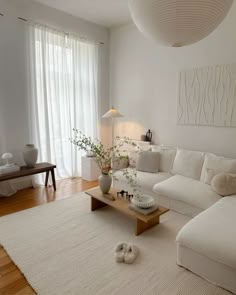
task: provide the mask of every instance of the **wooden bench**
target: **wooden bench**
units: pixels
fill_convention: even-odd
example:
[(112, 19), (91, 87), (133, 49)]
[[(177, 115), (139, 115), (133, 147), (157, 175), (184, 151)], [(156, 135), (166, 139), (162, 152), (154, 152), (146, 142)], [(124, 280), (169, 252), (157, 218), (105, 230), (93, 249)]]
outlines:
[(22, 177), (33, 175), (46, 172), (45, 185), (46, 187), (48, 184), (49, 173), (51, 172), (51, 174), (53, 185), (54, 190), (56, 191), (56, 185), (54, 169), (56, 168), (56, 165), (48, 163), (44, 162), (46, 163), (39, 163), (34, 166), (36, 167), (30, 168), (26, 166), (21, 166), (19, 171), (3, 174), (0, 175), (0, 182)]

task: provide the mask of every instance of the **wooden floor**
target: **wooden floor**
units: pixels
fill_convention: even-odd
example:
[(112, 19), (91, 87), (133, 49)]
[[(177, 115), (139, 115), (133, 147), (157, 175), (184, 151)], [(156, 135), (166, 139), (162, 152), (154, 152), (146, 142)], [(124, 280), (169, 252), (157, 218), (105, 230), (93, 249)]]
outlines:
[[(0, 216), (2, 216), (16, 212), (50, 202), (69, 197), (74, 193), (83, 191), (94, 187), (98, 185), (97, 181), (89, 182), (83, 180), (79, 178), (62, 180), (57, 182), (57, 190), (55, 193), (52, 187), (44, 188), (42, 187), (35, 189), (32, 188), (19, 191), (14, 196), (6, 198), (0, 198)], [(23, 295), (32, 294), (36, 294), (29, 285), (24, 277), (19, 270), (14, 264), (1, 246), (0, 247), (0, 295), (6, 295), (19, 294)]]

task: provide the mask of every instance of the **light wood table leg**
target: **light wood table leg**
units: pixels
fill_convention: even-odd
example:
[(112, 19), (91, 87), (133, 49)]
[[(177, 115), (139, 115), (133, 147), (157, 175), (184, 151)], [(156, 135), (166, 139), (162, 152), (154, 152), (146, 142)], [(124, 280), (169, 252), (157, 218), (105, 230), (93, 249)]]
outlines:
[(140, 234), (158, 224), (159, 224), (159, 216), (157, 216), (157, 217), (148, 222), (147, 223), (139, 219), (136, 219), (136, 227), (135, 232), (136, 236), (140, 235)]
[(106, 206), (108, 205), (102, 202), (103, 201), (98, 200), (95, 198), (91, 197), (91, 211), (95, 211), (95, 210)]

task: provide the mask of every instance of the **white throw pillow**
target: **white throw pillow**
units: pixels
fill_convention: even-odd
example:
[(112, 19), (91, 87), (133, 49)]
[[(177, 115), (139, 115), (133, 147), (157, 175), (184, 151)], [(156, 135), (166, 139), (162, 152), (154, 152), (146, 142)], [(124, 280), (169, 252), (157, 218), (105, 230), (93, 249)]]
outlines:
[(134, 141), (135, 145), (136, 144), (138, 145), (132, 149), (133, 150), (128, 151), (129, 162), (129, 166), (132, 168), (134, 168), (136, 167), (138, 158), (141, 152), (145, 151), (149, 151), (151, 150), (151, 146), (150, 143), (145, 143), (147, 142), (142, 143), (138, 142), (138, 143)]
[(160, 157), (159, 170), (161, 172), (165, 172), (170, 173), (171, 169), (172, 169), (174, 160), (176, 153), (176, 148), (170, 148), (162, 146), (152, 146), (152, 151), (154, 152), (158, 152), (160, 153)]
[(138, 172), (139, 171), (152, 173), (156, 173), (158, 172), (159, 160), (160, 155), (158, 152), (144, 151), (146, 152), (141, 152), (138, 159), (136, 168)]
[(136, 167), (138, 158), (140, 154), (140, 152), (136, 151), (130, 151), (128, 154), (129, 161), (129, 165), (131, 168), (135, 168)]
[(129, 160), (128, 156), (120, 156), (118, 157), (114, 157), (112, 161), (112, 170), (119, 170), (127, 168), (129, 165)]
[(222, 173), (221, 174), (217, 174), (217, 175), (213, 177), (211, 184), (212, 189), (219, 194), (223, 196), (227, 196), (231, 195), (236, 194), (236, 174)]
[(221, 173), (225, 172), (226, 173), (235, 173), (236, 175), (236, 160), (217, 156), (213, 154), (209, 154), (209, 153), (205, 155), (205, 158), (203, 166), (200, 180), (203, 182), (208, 183), (206, 182), (207, 178), (207, 169), (211, 169), (217, 171), (217, 174), (221, 172)]
[(177, 152), (174, 162), (172, 172), (174, 174), (176, 174), (191, 178), (197, 180), (201, 179), (200, 178), (201, 172), (204, 159), (204, 153), (202, 152), (192, 151), (180, 149), (178, 149)]

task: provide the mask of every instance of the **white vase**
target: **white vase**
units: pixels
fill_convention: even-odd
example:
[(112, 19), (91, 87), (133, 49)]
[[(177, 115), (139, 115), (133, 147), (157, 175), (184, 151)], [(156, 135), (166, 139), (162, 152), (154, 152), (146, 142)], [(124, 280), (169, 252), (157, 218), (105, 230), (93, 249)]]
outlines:
[(103, 175), (100, 175), (98, 179), (99, 183), (99, 186), (103, 194), (107, 194), (109, 191), (111, 187), (112, 182), (112, 178), (111, 176), (106, 174), (101, 174)]
[(28, 168), (29, 167), (34, 167), (37, 161), (38, 155), (38, 149), (33, 145), (35, 144), (26, 144), (24, 149), (23, 151), (23, 155), (24, 161)]

